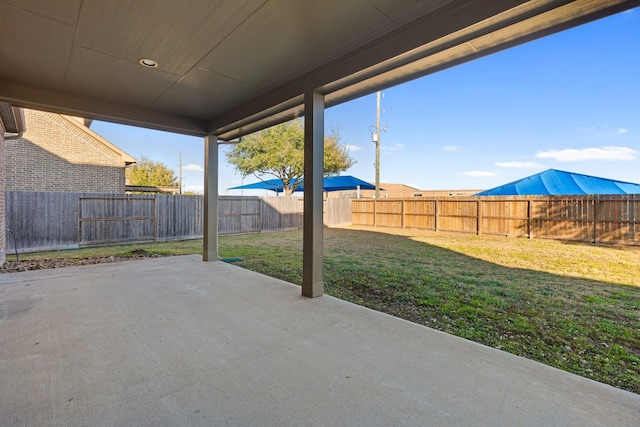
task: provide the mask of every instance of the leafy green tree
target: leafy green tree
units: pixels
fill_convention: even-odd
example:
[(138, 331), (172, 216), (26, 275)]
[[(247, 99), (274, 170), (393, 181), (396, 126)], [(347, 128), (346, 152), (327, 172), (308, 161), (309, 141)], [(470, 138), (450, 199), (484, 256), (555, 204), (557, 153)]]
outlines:
[[(300, 119), (274, 126), (244, 137), (241, 142), (235, 145), (233, 149), (226, 153), (227, 161), (231, 164), (244, 176), (252, 174), (260, 179), (264, 175), (270, 175), (283, 180), (285, 195), (289, 196), (301, 185), (304, 171), (304, 130), (303, 121)], [(346, 145), (342, 144), (338, 132), (333, 131), (324, 138), (324, 176), (336, 175), (352, 166), (356, 161), (349, 156)]]
[(140, 159), (135, 166), (126, 169), (126, 178), (128, 185), (139, 186), (172, 187), (177, 187), (179, 184), (175, 172), (164, 164), (160, 162), (154, 162), (145, 156), (141, 156)]

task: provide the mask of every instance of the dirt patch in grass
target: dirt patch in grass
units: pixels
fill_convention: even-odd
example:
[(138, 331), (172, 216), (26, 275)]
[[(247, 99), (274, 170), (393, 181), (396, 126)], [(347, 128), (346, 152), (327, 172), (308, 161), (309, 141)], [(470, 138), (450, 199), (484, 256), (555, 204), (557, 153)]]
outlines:
[(150, 253), (141, 248), (134, 248), (128, 254), (122, 255), (99, 256), (59, 258), (31, 258), (18, 261), (7, 261), (4, 265), (0, 266), (0, 273), (10, 273), (17, 272), (59, 268), (84, 265), (100, 264), (118, 262), (146, 258), (153, 258), (167, 256), (162, 254)]

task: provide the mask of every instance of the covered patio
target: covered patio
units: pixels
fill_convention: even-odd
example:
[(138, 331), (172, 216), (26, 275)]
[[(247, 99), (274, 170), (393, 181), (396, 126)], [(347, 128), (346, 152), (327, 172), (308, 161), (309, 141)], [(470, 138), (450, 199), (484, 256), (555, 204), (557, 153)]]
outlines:
[(218, 261), (204, 264), (199, 256), (186, 256), (0, 275), (0, 376), (2, 383), (0, 418), (2, 425), (106, 425), (325, 426), (423, 426), (427, 425), (556, 426), (636, 426), (640, 415), (640, 396), (327, 296), (316, 300), (301, 297), (299, 287)]
[[(236, 142), (245, 135), (304, 115), (305, 128), (304, 155), (304, 242), (302, 295), (312, 298), (324, 294), (322, 221), (324, 114), (325, 108), (452, 67), (471, 60), (638, 6), (640, 0), (505, 0), (486, 2), (471, 0), (397, 0), (309, 1), (251, 0), (244, 2), (223, 0), (182, 3), (169, 0), (37, 2), (0, 0), (2, 23), (0, 42), (0, 106), (0, 119), (7, 133), (22, 133), (19, 108), (30, 108), (204, 137), (204, 261), (218, 260), (218, 179), (219, 145)], [(4, 224), (0, 220), (0, 262), (4, 262)], [(0, 133), (0, 144), (7, 137), (4, 131)]]
[[(22, 132), (18, 108), (31, 108), (203, 137), (204, 165), (204, 243), (202, 255), (0, 276), (0, 424), (5, 425), (528, 425), (636, 425), (640, 415), (640, 397), (330, 297), (307, 299), (324, 295), (322, 221), (324, 109), (507, 48), (640, 5), (640, 0), (505, 0), (486, 2), (471, 0), (329, 0), (288, 1), (272, 0), (175, 2), (171, 0), (47, 1), (0, 0), (0, 103), (5, 104), (0, 144)], [(218, 147), (250, 133), (300, 116), (305, 119), (305, 144), (303, 275), (302, 288), (218, 262)], [(4, 259), (4, 219), (0, 221), (0, 258)]]

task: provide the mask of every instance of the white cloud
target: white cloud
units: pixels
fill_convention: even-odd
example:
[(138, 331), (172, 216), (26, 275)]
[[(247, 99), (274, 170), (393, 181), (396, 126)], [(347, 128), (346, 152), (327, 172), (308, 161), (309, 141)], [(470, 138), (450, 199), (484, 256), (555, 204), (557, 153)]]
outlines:
[(624, 127), (620, 127), (598, 126), (589, 126), (591, 127), (577, 129), (581, 132), (586, 134), (590, 136), (594, 136), (600, 138), (604, 137), (609, 138), (616, 136), (624, 135), (629, 133), (629, 129)]
[(381, 145), (380, 147), (381, 151), (390, 152), (396, 152), (402, 150), (402, 149), (404, 146), (404, 144), (400, 143), (396, 143), (395, 145), (389, 146)]
[(183, 170), (193, 171), (200, 172), (204, 172), (204, 168), (202, 166), (195, 164), (191, 163), (184, 166), (183, 165)]
[(580, 149), (575, 149), (553, 150), (543, 151), (536, 153), (536, 157), (541, 158), (549, 158), (554, 159), (559, 162), (572, 162), (592, 160), (603, 160), (607, 161), (626, 160), (634, 160), (639, 151), (628, 147), (606, 146), (599, 148), (595, 147)]
[(451, 152), (458, 151), (462, 148), (461, 147), (453, 145), (450, 145), (442, 147), (442, 150), (445, 151)]
[(487, 171), (467, 171), (462, 174), (469, 177), (492, 177), (497, 176), (497, 174), (493, 172)]
[(509, 162), (496, 162), (495, 165), (502, 168), (515, 168), (519, 169), (534, 168), (538, 168), (543, 167), (542, 165), (536, 162), (526, 161), (521, 162), (517, 161), (513, 161)]
[(349, 151), (359, 151), (364, 149), (364, 147), (356, 145), (346, 145), (346, 149)]

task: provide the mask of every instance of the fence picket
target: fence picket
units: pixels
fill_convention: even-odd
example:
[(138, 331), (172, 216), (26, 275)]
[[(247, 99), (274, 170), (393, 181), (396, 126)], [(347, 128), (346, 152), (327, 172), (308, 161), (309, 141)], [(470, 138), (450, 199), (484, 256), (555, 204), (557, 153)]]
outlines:
[(399, 199), (353, 199), (352, 204), (352, 224), (358, 225), (399, 228), (406, 228), (512, 236), (521, 236), (605, 243), (640, 245), (640, 195), (589, 195), (584, 196), (527, 196), (460, 197), (408, 199), (399, 204)]
[[(604, 196), (548, 196), (522, 197), (518, 196), (471, 198), (460, 197), (407, 199), (329, 199), (325, 201), (324, 218), (326, 225), (360, 225), (517, 236), (635, 245), (640, 244), (640, 195), (608, 195)], [(16, 236), (18, 250), (22, 252), (70, 248), (101, 242), (152, 240), (163, 241), (202, 237), (203, 231), (203, 196), (98, 194), (78, 193), (5, 192), (5, 224)], [(303, 221), (302, 198), (233, 196), (219, 196), (219, 234), (242, 233), (301, 228)]]
[[(18, 250), (24, 252), (73, 248), (84, 246), (139, 241), (162, 241), (200, 238), (203, 234), (204, 212), (203, 196), (161, 195), (136, 195), (83, 193), (27, 192), (6, 192), (5, 203), (5, 224), (16, 236)], [(246, 233), (270, 230), (296, 229), (302, 227), (302, 199), (285, 197), (254, 197), (220, 196), (218, 205), (219, 221), (218, 228), (220, 234)], [(328, 199), (326, 208), (325, 225), (340, 225), (351, 224), (351, 199)]]

